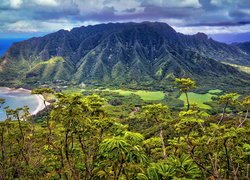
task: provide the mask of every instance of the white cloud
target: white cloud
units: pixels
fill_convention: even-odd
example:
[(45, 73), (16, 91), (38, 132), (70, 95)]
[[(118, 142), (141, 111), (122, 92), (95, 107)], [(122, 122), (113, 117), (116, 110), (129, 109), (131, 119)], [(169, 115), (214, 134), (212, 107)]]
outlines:
[(41, 21), (37, 20), (21, 20), (14, 23), (11, 23), (3, 27), (4, 29), (3, 33), (4, 31), (11, 32), (24, 32), (28, 33), (45, 32), (50, 32), (57, 31), (61, 29), (68, 30), (70, 30), (75, 27), (85, 26), (90, 25), (97, 24), (100, 22), (94, 21), (89, 21), (79, 22), (81, 21), (71, 22), (70, 20), (64, 19), (58, 19), (56, 20)]
[(250, 15), (250, 9), (241, 9), (240, 11), (249, 15)]
[(175, 26), (173, 27), (175, 30), (184, 34), (195, 34), (199, 32), (201, 32), (205, 33), (209, 35), (216, 34), (227, 34), (238, 33), (242, 33), (249, 32), (250, 26), (250, 25), (244, 25), (240, 26), (206, 26), (188, 27), (181, 27)]
[(35, 4), (43, 6), (57, 6), (58, 4), (59, 3), (55, 0), (32, 0)]
[[(133, 21), (137, 22), (146, 21), (158, 21), (165, 22), (175, 27), (178, 31), (189, 34), (193, 34), (200, 31), (210, 34), (215, 33), (233, 33), (249, 31), (249, 26), (238, 26), (226, 27), (217, 26), (219, 27), (202, 26), (198, 27), (199, 24), (214, 24), (222, 22), (228, 23), (246, 21), (250, 11), (248, 1), (250, 0), (208, 0), (201, 7), (200, 0), (0, 0), (0, 31), (36, 32), (43, 31), (49, 32), (58, 30), (59, 29), (70, 29), (77, 26), (111, 22), (124, 22)], [(182, 27), (188, 24), (197, 24), (197, 27)], [(213, 10), (211, 4), (217, 7)], [(208, 5), (208, 9), (204, 7)], [(153, 8), (147, 8), (151, 6)]]
[[(83, 15), (95, 13), (99, 13), (106, 8), (112, 8), (114, 9), (114, 13), (118, 15), (124, 14), (135, 13), (143, 12), (144, 8), (140, 6), (141, 4), (142, 3), (138, 0), (91, 0), (87, 1), (83, 0), (75, 0), (74, 2), (77, 6), (82, 16)], [(129, 9), (135, 9), (135, 12), (124, 12)]]
[(235, 4), (239, 3), (238, 0), (211, 0), (211, 4), (214, 5), (219, 6), (229, 4), (234, 4), (237, 3)]
[(78, 10), (79, 9), (81, 14), (84, 15), (91, 13), (97, 13), (101, 11), (103, 9), (104, 5), (103, 5), (105, 0), (90, 0), (87, 2), (83, 0), (74, 0), (74, 3), (78, 6)]
[(23, 1), (21, 0), (10, 0), (9, 3), (10, 3), (10, 7), (15, 8), (15, 9), (20, 8), (23, 3)]
[(5, 28), (7, 30), (5, 31), (14, 32), (36, 32), (39, 30), (33, 26), (35, 25), (30, 22), (24, 21), (18, 21), (14, 23), (7, 24)]
[(201, 6), (198, 0), (183, 0), (179, 1), (173, 0), (169, 0), (167, 1), (163, 1), (165, 2), (164, 5), (168, 7), (192, 7), (197, 8), (201, 7)]
[(201, 3), (200, 5), (199, 0), (178, 0), (180, 1), (172, 0), (146, 0), (144, 1), (148, 4), (155, 5), (162, 7), (180, 7), (178, 8), (185, 7), (192, 7), (197, 8), (201, 7)]
[(157, 19), (157, 21), (166, 23), (171, 26), (180, 26), (184, 24), (186, 22), (184, 20), (180, 19), (169, 18), (167, 19), (159, 18), (161, 19)]
[[(129, 9), (135, 9), (135, 12), (132, 13), (136, 13), (141, 12), (145, 9), (142, 7), (140, 7), (140, 3), (141, 4), (138, 0), (114, 0), (110, 1), (106, 3), (105, 2), (105, 6), (109, 7), (113, 7), (117, 14), (122, 14), (126, 12), (123, 12)], [(127, 11), (126, 13), (128, 13)]]

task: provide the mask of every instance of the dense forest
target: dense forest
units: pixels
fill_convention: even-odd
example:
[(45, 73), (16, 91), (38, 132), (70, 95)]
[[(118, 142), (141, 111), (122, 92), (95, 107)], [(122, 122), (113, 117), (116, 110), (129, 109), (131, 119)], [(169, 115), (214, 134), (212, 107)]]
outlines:
[[(33, 90), (32, 94), (53, 94), (56, 100), (41, 113), (35, 116), (30, 115), (27, 107), (13, 109), (6, 108), (7, 119), (0, 123), (0, 179), (125, 179), (155, 180), (160, 179), (250, 179), (250, 125), (248, 112), (250, 108), (250, 96), (238, 98), (238, 94), (229, 92), (219, 96), (214, 100), (222, 112), (210, 114), (189, 102), (188, 92), (195, 88), (195, 82), (188, 78), (176, 79), (176, 85), (182, 93), (186, 95), (187, 105), (181, 111), (163, 104), (147, 104), (137, 108), (128, 116), (112, 113), (106, 108), (107, 100), (95, 94), (87, 95), (80, 93), (69, 93), (56, 92), (47, 88), (38, 88)], [(112, 101), (113, 107), (120, 102)], [(5, 103), (2, 98), (0, 104)]]

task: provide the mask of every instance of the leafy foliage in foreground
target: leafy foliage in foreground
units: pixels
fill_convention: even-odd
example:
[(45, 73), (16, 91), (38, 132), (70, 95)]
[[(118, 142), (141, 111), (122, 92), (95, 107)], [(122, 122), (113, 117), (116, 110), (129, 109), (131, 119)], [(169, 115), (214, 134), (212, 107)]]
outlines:
[[(123, 121), (107, 114), (105, 110), (105, 100), (97, 95), (84, 96), (80, 94), (69, 95), (56, 93), (57, 101), (52, 104), (49, 116), (45, 117), (44, 124), (35, 124), (26, 107), (14, 110), (6, 109), (8, 119), (0, 123), (0, 179), (47, 179), (139, 179), (143, 180), (164, 179), (249, 179), (250, 131), (250, 124), (247, 120), (250, 105), (248, 97), (239, 102), (233, 94), (221, 95), (218, 100), (223, 110), (222, 115), (212, 116), (191, 105), (188, 111), (173, 112), (166, 105), (158, 104), (146, 105), (139, 112)], [(225, 103), (238, 109), (232, 115), (228, 115)], [(32, 91), (36, 94), (48, 93), (53, 92), (43, 89)]]

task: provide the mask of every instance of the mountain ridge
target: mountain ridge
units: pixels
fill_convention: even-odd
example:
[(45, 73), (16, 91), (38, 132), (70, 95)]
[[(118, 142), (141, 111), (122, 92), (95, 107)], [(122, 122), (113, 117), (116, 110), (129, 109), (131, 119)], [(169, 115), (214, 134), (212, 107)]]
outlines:
[[(241, 79), (248, 79), (248, 75), (240, 72), (234, 68), (220, 63), (222, 61), (243, 65), (250, 65), (249, 54), (238, 47), (216, 42), (203, 33), (198, 33), (195, 35), (185, 35), (177, 32), (170, 26), (164, 23), (142, 22), (144, 23), (113, 23), (74, 28), (70, 31), (62, 30), (47, 35), (43, 37), (33, 38), (19, 43), (15, 43), (7, 52), (1, 61), (0, 66), (2, 70), (2, 77), (6, 70), (19, 70), (17, 73), (21, 81), (28, 79), (33, 81), (42, 80), (50, 80), (63, 79), (69, 81), (83, 82), (88, 81), (98, 81), (110, 83), (123, 84), (135, 83), (136, 84), (153, 84), (157, 82), (165, 84), (170, 80), (176, 77), (188, 76), (198, 80), (211, 77), (222, 77), (222, 79), (232, 78)], [(49, 63), (52, 58), (60, 58), (64, 60), (56, 62), (53, 65)], [(56, 67), (61, 67), (66, 74), (54, 72)], [(47, 72), (50, 75), (46, 77), (41, 75)], [(49, 62), (38, 66), (40, 62)]]
[(250, 54), (250, 41), (246, 41), (248, 42), (237, 43), (233, 43), (232, 45), (237, 47)]

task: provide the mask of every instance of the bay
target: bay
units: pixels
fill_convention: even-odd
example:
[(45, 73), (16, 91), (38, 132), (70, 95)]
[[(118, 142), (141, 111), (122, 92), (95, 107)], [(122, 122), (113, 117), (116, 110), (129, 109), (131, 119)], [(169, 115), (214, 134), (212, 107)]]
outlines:
[(14, 109), (25, 106), (28, 106), (31, 114), (35, 114), (44, 108), (43, 100), (37, 95), (31, 95), (30, 91), (23, 89), (12, 89), (4, 87), (0, 87), (0, 98), (1, 98), (5, 99), (5, 103), (1, 105), (0, 112), (0, 121), (2, 121), (6, 119), (6, 114), (4, 108), (4, 107), (8, 106), (12, 109)]

